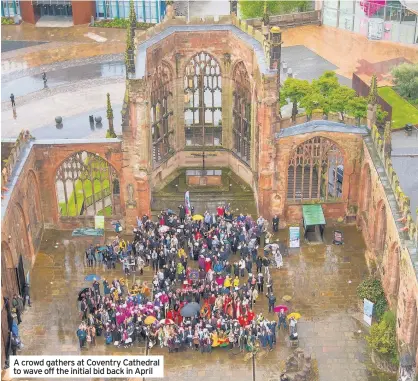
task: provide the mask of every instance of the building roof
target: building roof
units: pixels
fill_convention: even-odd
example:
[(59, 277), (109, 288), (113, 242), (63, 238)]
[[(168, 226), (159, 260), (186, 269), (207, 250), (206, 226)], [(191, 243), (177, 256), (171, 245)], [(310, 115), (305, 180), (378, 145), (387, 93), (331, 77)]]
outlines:
[(346, 133), (367, 135), (369, 132), (366, 126), (354, 126), (341, 123), (324, 120), (315, 120), (304, 123), (286, 128), (283, 129), (275, 135), (276, 139), (303, 134), (317, 132), (331, 132)]
[(264, 54), (264, 50), (260, 42), (235, 26), (233, 25), (219, 25), (216, 24), (212, 25), (183, 25), (171, 26), (147, 40), (141, 43), (138, 48), (138, 53), (136, 58), (135, 73), (135, 78), (139, 79), (145, 77), (146, 61), (146, 52), (147, 48), (161, 41), (174, 33), (181, 32), (199, 32), (222, 31), (229, 31), (235, 34), (240, 39), (252, 47), (255, 53), (260, 71), (263, 74), (275, 74), (276, 70), (270, 70)]
[(402, 5), (403, 5), (410, 11), (418, 15), (418, 1), (416, 0), (401, 0)]

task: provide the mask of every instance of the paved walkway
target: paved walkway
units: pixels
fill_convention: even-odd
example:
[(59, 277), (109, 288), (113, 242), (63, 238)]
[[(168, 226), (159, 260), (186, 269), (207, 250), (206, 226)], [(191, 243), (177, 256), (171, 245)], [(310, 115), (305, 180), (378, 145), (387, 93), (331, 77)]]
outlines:
[[(345, 245), (341, 247), (330, 245), (303, 246), (300, 252), (294, 252), (284, 259), (285, 266), (282, 270), (272, 269), (274, 284), (273, 288), (279, 302), (285, 293), (294, 297), (289, 304), (290, 311), (299, 311), (303, 316), (299, 323), (300, 346), (308, 352), (312, 352), (318, 363), (321, 381), (363, 381), (370, 380), (366, 364), (367, 358), (363, 335), (363, 328), (355, 321), (357, 301), (356, 287), (367, 272), (364, 256), (364, 245), (360, 235), (354, 226), (343, 226)], [(49, 232), (44, 237), (31, 276), (31, 287), (33, 306), (24, 313), (20, 329), (25, 348), (18, 354), (25, 355), (60, 354), (75, 355), (80, 353), (75, 332), (80, 318), (76, 299), (79, 290), (86, 285), (85, 274), (96, 273), (110, 279), (123, 276), (119, 264), (116, 270), (106, 271), (100, 266), (86, 268), (84, 262), (84, 249), (91, 241), (87, 238), (72, 239), (69, 233)], [(216, 381), (235, 378), (245, 381), (252, 381), (251, 364), (241, 355), (235, 355), (227, 350), (216, 350), (211, 354), (202, 355), (191, 350), (186, 353), (168, 354), (166, 349), (153, 348), (151, 354), (165, 354), (165, 372), (167, 381), (176, 380), (191, 381), (197, 379)], [(265, 353), (257, 362), (257, 380), (269, 380), (277, 378), (290, 351), (287, 340), (287, 333), (282, 330), (279, 334), (277, 347), (273, 352)], [(117, 349), (105, 345), (100, 337), (97, 346), (82, 351), (83, 354), (97, 355), (122, 353), (143, 354), (144, 348)], [(272, 319), (277, 317), (267, 312), (267, 299), (261, 294), (254, 309)], [(333, 225), (326, 228), (325, 238), (328, 243), (332, 238)], [(141, 280), (151, 280), (152, 275), (148, 268)], [(281, 231), (279, 236), (283, 239), (287, 236), (287, 231)], [(362, 334), (356, 333), (361, 328)]]

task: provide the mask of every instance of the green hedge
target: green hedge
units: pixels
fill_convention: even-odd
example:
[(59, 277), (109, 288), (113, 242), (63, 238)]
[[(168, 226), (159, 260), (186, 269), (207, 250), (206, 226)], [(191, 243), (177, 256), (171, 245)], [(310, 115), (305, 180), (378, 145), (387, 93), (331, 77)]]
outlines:
[(372, 325), (370, 330), (370, 334), (366, 338), (370, 348), (377, 352), (380, 356), (389, 361), (393, 364), (397, 366), (399, 361), (398, 356), (396, 334), (396, 317), (394, 313), (390, 311), (388, 311), (383, 314), (381, 321)]
[(366, 298), (367, 299), (374, 303), (374, 314), (379, 321), (387, 309), (387, 302), (385, 294), (382, 286), (380, 280), (376, 279), (372, 277), (369, 277), (361, 282), (357, 289), (357, 295), (362, 299)]
[(14, 25), (15, 23), (13, 18), (3, 17), (1, 17), (1, 24), (4, 25)]
[[(94, 26), (98, 27), (109, 28), (116, 28), (127, 29), (127, 28), (129, 24), (129, 19), (117, 18), (113, 19), (109, 19), (97, 21), (94, 22)], [(137, 22), (137, 24), (136, 28), (138, 29), (145, 30), (153, 26), (155, 24), (141, 22)]]

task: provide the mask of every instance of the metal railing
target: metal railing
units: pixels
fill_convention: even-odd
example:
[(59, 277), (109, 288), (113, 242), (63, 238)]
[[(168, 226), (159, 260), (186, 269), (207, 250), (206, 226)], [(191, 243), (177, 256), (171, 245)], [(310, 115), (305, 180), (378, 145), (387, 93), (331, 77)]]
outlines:
[(85, 201), (84, 202), (84, 207), (85, 209), (89, 207), (95, 203), (103, 199), (104, 198), (108, 197), (111, 195), (111, 191), (110, 187), (109, 187), (102, 189), (103, 190), (97, 192), (90, 196), (86, 197)]

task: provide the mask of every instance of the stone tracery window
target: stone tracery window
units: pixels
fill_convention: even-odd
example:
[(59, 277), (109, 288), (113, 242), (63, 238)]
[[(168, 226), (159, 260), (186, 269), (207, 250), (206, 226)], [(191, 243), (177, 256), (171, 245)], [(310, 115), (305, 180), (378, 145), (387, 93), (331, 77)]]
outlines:
[(159, 163), (165, 159), (170, 152), (170, 137), (173, 111), (172, 102), (172, 77), (169, 68), (164, 64), (157, 67), (154, 74), (151, 79), (151, 125), (152, 141), (153, 159), (154, 165)]
[(192, 57), (186, 68), (184, 78), (185, 100), (184, 110), (185, 112), (185, 130), (186, 146), (222, 146), (222, 83), (220, 66), (216, 60), (208, 53), (201, 52)]
[(322, 137), (315, 137), (299, 145), (292, 154), (289, 161), (288, 174), (288, 183), (287, 196), (288, 200), (299, 201), (317, 199), (324, 200), (341, 198), (344, 173), (344, 158), (342, 153), (336, 144), (330, 140)]
[(233, 77), (234, 85), (233, 100), (234, 98), (233, 117), (233, 149), (236, 154), (242, 158), (245, 162), (250, 163), (251, 131), (251, 87), (248, 73), (243, 62), (239, 62), (236, 66)]
[(90, 216), (99, 215), (110, 216), (120, 212), (119, 207), (120, 203), (119, 194), (119, 180), (116, 171), (108, 162), (98, 155), (85, 151), (81, 151), (73, 154), (64, 161), (57, 170), (56, 177), (56, 188), (58, 201), (58, 205), (61, 216)]

